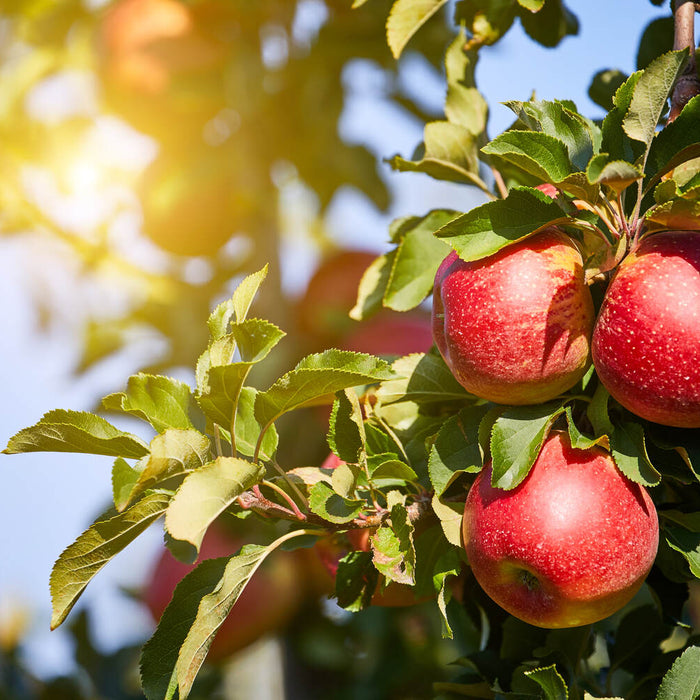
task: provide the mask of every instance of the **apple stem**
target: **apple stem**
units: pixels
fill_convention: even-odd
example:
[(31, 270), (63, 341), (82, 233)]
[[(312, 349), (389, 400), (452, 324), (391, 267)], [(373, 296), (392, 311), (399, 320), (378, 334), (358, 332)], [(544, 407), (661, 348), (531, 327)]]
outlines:
[(668, 123), (672, 123), (680, 113), (687, 102), (693, 97), (700, 94), (700, 80), (697, 76), (695, 54), (694, 19), (696, 7), (692, 0), (674, 0), (674, 51), (688, 48), (689, 52), (688, 62), (683, 72), (678, 78), (671, 97), (671, 108), (668, 119)]

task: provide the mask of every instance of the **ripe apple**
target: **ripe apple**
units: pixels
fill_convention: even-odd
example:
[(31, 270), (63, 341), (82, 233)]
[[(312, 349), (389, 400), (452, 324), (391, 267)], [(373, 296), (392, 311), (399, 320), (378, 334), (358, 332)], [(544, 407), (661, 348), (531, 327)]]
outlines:
[(700, 428), (700, 232), (672, 231), (656, 234), (647, 238), (623, 260), (608, 287), (594, 331), (592, 345), (593, 361), (599, 377), (612, 396), (625, 407), (642, 418), (665, 425), (686, 428)]
[(548, 628), (574, 627), (591, 623), (609, 616), (628, 602), (640, 587), (655, 559), (659, 534), (656, 510), (646, 490), (621, 474), (608, 453), (597, 447), (585, 451), (572, 448), (567, 434), (554, 431), (546, 441), (529, 475), (514, 490), (506, 491), (492, 487), (490, 463), (478, 476), (468, 494), (463, 519), (463, 536), (467, 557), (477, 581), (492, 599), (511, 614), (533, 625)]
[[(298, 552), (278, 552), (272, 554), (261, 566), (252, 578), (217, 633), (209, 651), (208, 660), (215, 661), (222, 660), (252, 643), (265, 634), (280, 630), (288, 623), (297, 611), (302, 601), (304, 588), (300, 583), (304, 576)], [(143, 599), (154, 619), (158, 620), (171, 599), (174, 589), (181, 579), (195, 567), (176, 560), (168, 550), (164, 549), (149, 576), (143, 595)], [(242, 546), (243, 542), (216, 526), (212, 526), (206, 534), (200, 550), (200, 560), (232, 555)]]
[(453, 251), (443, 262), (436, 273), (433, 304), (433, 335), (440, 352), (456, 378), (466, 389), (481, 398), (504, 404), (534, 404), (544, 402), (571, 388), (584, 374), (589, 364), (589, 348), (594, 316), (593, 299), (585, 283), (581, 255), (573, 241), (558, 229), (551, 227), (539, 233), (510, 245), (487, 258), (471, 262), (462, 261)]

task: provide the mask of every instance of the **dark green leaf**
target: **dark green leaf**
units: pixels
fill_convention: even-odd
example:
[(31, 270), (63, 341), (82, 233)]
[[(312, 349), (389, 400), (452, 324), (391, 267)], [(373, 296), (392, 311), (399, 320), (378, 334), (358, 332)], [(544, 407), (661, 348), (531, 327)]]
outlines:
[(568, 35), (578, 35), (579, 27), (578, 18), (568, 10), (560, 0), (545, 0), (543, 8), (538, 12), (534, 14), (524, 9), (520, 9), (519, 14), (523, 27), (528, 35), (534, 40), (546, 47), (555, 47)]
[(637, 157), (643, 152), (643, 148), (638, 142), (632, 142), (623, 129), (623, 120), (630, 106), (636, 86), (642, 75), (640, 70), (631, 75), (617, 90), (613, 98), (614, 105), (605, 118), (602, 125), (602, 138), (601, 151), (609, 153), (612, 159), (630, 162), (635, 162)]
[(572, 446), (575, 449), (587, 450), (596, 445), (600, 444), (604, 439), (603, 437), (595, 438), (590, 438), (579, 431), (574, 421), (571, 407), (567, 406), (565, 409), (567, 421), (569, 438)]
[(636, 423), (628, 422), (623, 422), (615, 426), (610, 436), (610, 444), (612, 456), (617, 466), (629, 479), (645, 486), (653, 486), (659, 484), (662, 476), (653, 466), (648, 457), (645, 444), (644, 433), (642, 426)]
[(542, 405), (507, 408), (496, 420), (491, 433), (492, 483), (494, 487), (510, 490), (517, 486), (525, 479), (536, 459), (554, 421), (565, 410), (561, 401), (554, 401)]
[(338, 568), (336, 573), (335, 592), (339, 606), (349, 611), (356, 612), (366, 608), (369, 604), (377, 586), (379, 574), (372, 562), (372, 556), (371, 552), (351, 551), (339, 561)]
[(436, 235), (451, 245), (462, 259), (469, 261), (477, 260), (491, 255), (510, 243), (517, 241), (550, 225), (567, 221), (566, 215), (556, 202), (538, 190), (526, 187), (519, 187), (511, 190), (506, 199), (489, 202), (478, 207), (452, 221), (438, 231)]
[(672, 16), (657, 18), (651, 21), (646, 27), (639, 42), (639, 46), (636, 61), (636, 66), (638, 70), (642, 70), (646, 68), (659, 56), (673, 49), (674, 37), (674, 25)]
[(588, 93), (591, 100), (600, 106), (607, 112), (613, 108), (613, 97), (615, 93), (628, 77), (625, 73), (615, 69), (609, 69), (600, 71), (594, 75)]
[(188, 412), (191, 398), (191, 391), (189, 386), (183, 382), (166, 377), (140, 373), (129, 378), (126, 392), (111, 394), (103, 399), (102, 404), (106, 410), (120, 411), (134, 415), (150, 423), (160, 433), (169, 428), (184, 429), (193, 428)]
[(148, 453), (148, 446), (137, 436), (119, 430), (101, 417), (85, 412), (56, 409), (45, 414), (36, 425), (21, 430), (10, 439), (3, 453), (12, 454), (30, 452), (66, 452), (85, 453), (137, 459)]
[(362, 412), (356, 392), (349, 390), (345, 390), (337, 393), (333, 407), (329, 424), (328, 442), (331, 449), (341, 460), (354, 464), (360, 462), (365, 451), (365, 433)]
[(700, 533), (696, 531), (692, 531), (684, 527), (670, 526), (663, 527), (663, 535), (670, 548), (678, 552), (684, 557), (693, 576), (700, 579)]
[(516, 7), (514, 0), (463, 0), (457, 3), (455, 10), (455, 20), (457, 24), (464, 22), (472, 35), (467, 45), (472, 49), (477, 49), (483, 45), (491, 45), (497, 42), (511, 27), (515, 18)]
[(418, 477), (414, 470), (406, 463), (398, 459), (391, 453), (385, 453), (372, 456), (368, 458), (368, 468), (370, 476), (372, 480), (387, 479), (394, 480), (417, 481)]
[(587, 408), (587, 416), (593, 427), (595, 436), (609, 435), (613, 433), (614, 428), (610, 420), (608, 412), (608, 404), (610, 395), (602, 382), (598, 382), (597, 386), (592, 399)]
[(174, 496), (166, 514), (165, 526), (167, 530), (173, 538), (191, 543), (199, 551), (202, 540), (210, 524), (230, 506), (244, 492), (260, 481), (264, 476), (264, 467), (241, 459), (229, 457), (218, 457), (216, 460), (199, 468), (187, 475)]
[(463, 409), (457, 414), (449, 418), (440, 430), (431, 449), (428, 465), (429, 476), (436, 495), (441, 496), (458, 475), (462, 473), (475, 473), (481, 470), (483, 462), (483, 457), (479, 442), (479, 424), (488, 410), (488, 406), (476, 406)]
[(61, 624), (90, 581), (109, 560), (121, 551), (153, 522), (165, 512), (170, 498), (168, 494), (154, 493), (146, 496), (133, 506), (122, 513), (115, 515), (109, 512), (93, 523), (75, 542), (65, 549), (56, 562), (51, 573), (50, 583), (53, 611), (50, 628), (54, 629)]

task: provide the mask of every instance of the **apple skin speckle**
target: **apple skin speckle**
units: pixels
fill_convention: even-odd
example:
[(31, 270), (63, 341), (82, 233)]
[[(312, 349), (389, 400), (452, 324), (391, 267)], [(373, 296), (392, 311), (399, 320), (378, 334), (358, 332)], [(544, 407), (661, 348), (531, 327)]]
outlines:
[(597, 374), (612, 396), (627, 409), (644, 419), (664, 425), (686, 428), (700, 428), (700, 233), (685, 231), (658, 233), (647, 238), (622, 262), (609, 286), (593, 333), (592, 354)]
[(572, 627), (591, 623), (615, 613), (634, 596), (651, 568), (657, 552), (659, 532), (656, 510), (646, 490), (621, 474), (608, 453), (597, 447), (585, 451), (572, 448), (568, 436), (556, 430), (549, 436), (528, 476), (515, 489), (507, 491), (492, 487), (490, 463), (478, 476), (468, 494), (463, 519), (463, 538), (468, 559), (477, 580), (488, 595), (511, 614), (533, 625), (548, 628)]
[(478, 261), (466, 262), (453, 253), (444, 260), (436, 275), (433, 303), (433, 335), (439, 350), (457, 380), (469, 391), (483, 399), (506, 404), (534, 404), (544, 402), (571, 388), (583, 375), (590, 363), (590, 340), (594, 317), (592, 297), (584, 281), (581, 255), (570, 238), (555, 228), (549, 228)]

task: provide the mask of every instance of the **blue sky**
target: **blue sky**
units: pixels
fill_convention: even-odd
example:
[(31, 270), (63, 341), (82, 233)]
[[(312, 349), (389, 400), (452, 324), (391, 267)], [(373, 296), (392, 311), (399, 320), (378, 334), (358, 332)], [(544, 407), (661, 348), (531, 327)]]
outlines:
[[(110, 496), (110, 458), (40, 454), (2, 458), (2, 490), (0, 494), (0, 562), (0, 608), (9, 601), (19, 601), (30, 607), (33, 615), (32, 642), (28, 652), (40, 671), (50, 673), (60, 670), (69, 658), (61, 632), (48, 633), (50, 606), (48, 580), (53, 561), (106, 505)], [(534, 90), (539, 98), (572, 98), (587, 116), (597, 117), (603, 114), (586, 96), (590, 77), (599, 69), (611, 67), (633, 71), (639, 36), (650, 19), (667, 14), (667, 9), (656, 7), (647, 0), (619, 0), (613, 3), (570, 2), (581, 22), (580, 36), (568, 38), (553, 52), (530, 42), (517, 25), (499, 46), (483, 50), (477, 73), (478, 84), (492, 105), (490, 131), (493, 136), (511, 122), (511, 112), (498, 103), (513, 99), (527, 100)], [(108, 362), (77, 380), (69, 374), (78, 354), (75, 339), (59, 327), (39, 336), (30, 292), (33, 251), (19, 238), (0, 242), (0, 291), (4, 332), (0, 361), (3, 400), (0, 409), (0, 440), (4, 443), (16, 430), (32, 424), (51, 408), (88, 409), (96, 397), (110, 392), (139, 365), (135, 355)], [(344, 192), (333, 205), (330, 216), (339, 241), (380, 251), (384, 247), (388, 222), (397, 215), (418, 214), (441, 205), (464, 211), (481, 202), (478, 194), (465, 188), (440, 184), (419, 175), (394, 174), (384, 169), (397, 197), (389, 214), (381, 215), (354, 192)], [(84, 599), (95, 610), (98, 638), (107, 648), (145, 636), (149, 628), (140, 609), (116, 593), (116, 585), (138, 585), (160, 537), (155, 527), (91, 582)], [(349, 140), (367, 143), (381, 158), (399, 153), (408, 157), (421, 137), (421, 126), (389, 104), (377, 99), (372, 68), (362, 63), (349, 70), (350, 96), (341, 126)], [(424, 66), (410, 60), (405, 75), (438, 108), (444, 97), (444, 86), (432, 80)], [(291, 262), (284, 278), (291, 289), (298, 288), (312, 264), (306, 247), (299, 240), (286, 253)], [(60, 280), (45, 293), (61, 294)], [(66, 317), (70, 317), (70, 295), (66, 295)]]

